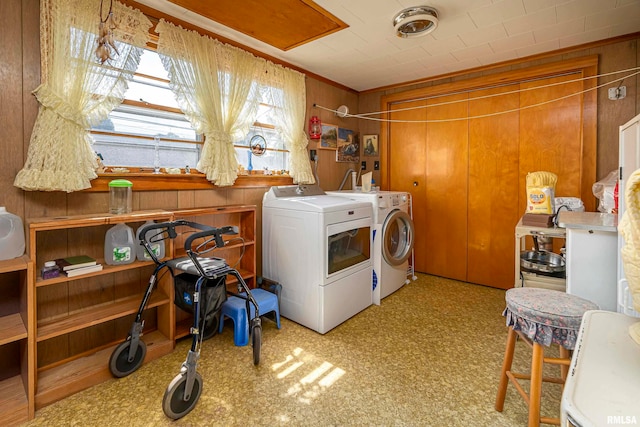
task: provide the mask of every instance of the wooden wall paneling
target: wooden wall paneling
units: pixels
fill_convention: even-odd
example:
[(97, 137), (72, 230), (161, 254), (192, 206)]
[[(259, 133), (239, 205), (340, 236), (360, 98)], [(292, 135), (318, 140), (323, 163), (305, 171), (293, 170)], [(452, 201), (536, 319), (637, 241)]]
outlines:
[[(306, 78), (307, 97), (307, 111), (305, 121), (305, 130), (307, 130), (310, 117), (316, 115), (325, 124), (330, 124), (349, 129), (360, 134), (359, 119), (349, 117), (341, 118), (337, 116), (333, 112), (312, 106), (316, 104), (331, 109), (337, 109), (341, 104), (349, 107), (350, 113), (356, 113), (358, 108), (358, 93), (342, 90), (336, 87), (314, 79)], [(320, 144), (319, 140), (310, 140), (308, 150), (313, 149), (317, 150), (318, 160), (317, 178), (322, 189), (327, 190), (337, 190), (345, 174), (350, 168), (359, 172), (359, 164), (336, 162), (336, 151), (319, 148)], [(311, 161), (311, 170), (315, 173), (315, 164)], [(344, 189), (349, 189), (350, 179)], [(373, 169), (372, 163), (369, 167), (369, 169)]]
[[(607, 82), (612, 82), (633, 72), (626, 72), (596, 79), (592, 79), (594, 84), (605, 84), (590, 96), (597, 96), (597, 135), (598, 145), (596, 181), (602, 179), (610, 172), (618, 168), (619, 158), (618, 152), (619, 126), (625, 123), (636, 115), (637, 76), (606, 85)], [(639, 60), (637, 53), (637, 40), (628, 40), (610, 45), (593, 48), (591, 52), (599, 55), (598, 73), (603, 74), (636, 67)], [(613, 100), (608, 99), (608, 89), (622, 85), (626, 87), (627, 95), (625, 99)]]
[(0, 158), (0, 184), (3, 189), (0, 199), (0, 206), (5, 206), (8, 211), (22, 217), (24, 213), (24, 207), (21, 201), (21, 191), (13, 186), (14, 177), (24, 164), (23, 151), (24, 132), (22, 110), (19, 106), (22, 102), (23, 92), (23, 62), (21, 46), (22, 46), (22, 6), (20, 0), (3, 0), (0, 4), (0, 37), (2, 41), (0, 45), (0, 55), (2, 62), (0, 69), (0, 85), (2, 89), (0, 93), (0, 129), (2, 129), (3, 149), (3, 154)]
[(582, 96), (574, 96), (544, 104), (542, 103), (582, 91), (582, 82), (575, 82), (547, 87), (546, 85), (562, 82), (568, 82), (582, 77), (580, 73), (522, 83), (520, 86), (523, 91), (520, 95), (521, 106), (520, 117), (520, 151), (519, 155), (520, 173), (520, 197), (519, 207), (521, 212), (526, 212), (526, 173), (538, 171), (548, 171), (557, 174), (556, 196), (575, 197), (584, 197), (581, 193), (582, 153)]
[(196, 195), (202, 196), (204, 192), (209, 192), (212, 190), (201, 190), (196, 192), (196, 190), (184, 190), (182, 191), (178, 191), (177, 197), (178, 209), (184, 209), (191, 208), (195, 207)]
[(194, 194), (195, 195), (193, 208), (194, 207), (223, 206), (228, 204), (229, 194), (235, 190), (231, 189), (221, 188), (217, 188), (212, 190), (207, 190), (195, 191)]
[(178, 205), (178, 200), (177, 191), (148, 191), (136, 192), (134, 187), (133, 194), (137, 196), (138, 201), (133, 210), (142, 210), (144, 205), (144, 210), (151, 209), (159, 209), (170, 210), (177, 209)]
[(468, 206), (468, 268), (467, 281), (505, 289), (513, 287), (513, 270), (504, 266), (513, 266), (515, 261), (513, 231), (522, 213), (513, 201), (518, 199), (519, 189), (518, 183), (519, 175), (518, 162), (519, 140), (519, 102), (518, 85), (510, 85), (497, 88), (470, 92), (469, 117), (475, 117), (513, 110), (513, 112), (469, 120), (469, 183)]
[[(427, 187), (426, 166), (427, 146), (426, 101), (401, 102), (382, 107), (394, 111), (388, 116), (392, 120), (400, 120), (400, 122), (394, 122), (388, 128), (389, 135), (380, 139), (379, 143), (385, 171), (384, 177), (389, 177), (382, 182), (384, 190), (403, 191), (411, 193), (413, 201), (413, 216), (416, 236), (425, 236), (427, 228)], [(426, 271), (427, 257), (431, 255), (426, 239), (418, 238), (414, 240), (415, 266), (416, 271)]]
[(467, 214), (469, 153), (468, 148), (468, 93), (444, 96), (428, 99), (427, 118), (429, 122), (427, 126), (426, 189), (426, 239), (429, 251), (426, 258), (426, 272), (459, 280), (467, 280)]
[(25, 219), (31, 218), (65, 216), (63, 215), (67, 215), (67, 194), (60, 192), (23, 191), (25, 206)]
[(595, 89), (597, 85), (597, 79), (587, 77), (595, 77), (598, 73), (598, 64), (594, 64), (590, 66), (583, 68), (582, 75), (585, 79), (582, 84), (582, 88), (585, 92), (582, 97), (582, 105), (583, 109), (582, 122), (582, 146), (581, 169), (581, 197), (587, 211), (596, 211), (596, 199), (592, 192), (593, 183), (596, 182), (598, 149), (597, 132), (597, 93)]
[[(67, 215), (77, 215), (99, 213), (109, 213), (109, 192), (74, 192), (66, 194), (61, 192), (55, 192), (62, 197), (66, 197), (67, 203)], [(132, 210), (139, 210), (135, 207), (139, 205), (135, 191), (132, 200)]]

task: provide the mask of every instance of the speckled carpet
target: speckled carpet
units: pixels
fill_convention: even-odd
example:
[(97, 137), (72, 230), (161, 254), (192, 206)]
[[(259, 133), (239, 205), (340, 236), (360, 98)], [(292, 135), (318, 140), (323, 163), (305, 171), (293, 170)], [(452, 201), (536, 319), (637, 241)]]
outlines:
[[(191, 413), (176, 422), (166, 418), (162, 409), (163, 394), (169, 383), (178, 373), (190, 344), (189, 340), (180, 341), (173, 353), (144, 365), (130, 376), (105, 382), (37, 411), (35, 419), (24, 426), (343, 426), (347, 425), (414, 426), (526, 426), (527, 407), (513, 387), (509, 384), (504, 411), (495, 412), (494, 403), (507, 333), (503, 313), (505, 291), (419, 274), (418, 279), (383, 300), (381, 306), (371, 306), (323, 336), (284, 318), (280, 331), (271, 320), (264, 320), (261, 362), (257, 367), (253, 365), (251, 346), (234, 347), (231, 324), (226, 325), (223, 333), (204, 342), (198, 369), (203, 378), (203, 394)], [(545, 383), (543, 387), (543, 416), (559, 416), (561, 389), (559, 385)], [(527, 373), (531, 354), (528, 345), (518, 342), (513, 368)]]

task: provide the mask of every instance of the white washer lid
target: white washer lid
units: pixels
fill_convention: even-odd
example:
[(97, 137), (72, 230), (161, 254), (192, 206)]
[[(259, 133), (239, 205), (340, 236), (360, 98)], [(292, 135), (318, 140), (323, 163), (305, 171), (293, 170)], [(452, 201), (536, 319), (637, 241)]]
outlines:
[(576, 349), (562, 398), (562, 407), (570, 417), (582, 426), (597, 426), (620, 423), (613, 420), (630, 419), (626, 417), (635, 417), (636, 423), (640, 423), (640, 346), (629, 335), (628, 327), (640, 319), (608, 311), (589, 311), (584, 315)]

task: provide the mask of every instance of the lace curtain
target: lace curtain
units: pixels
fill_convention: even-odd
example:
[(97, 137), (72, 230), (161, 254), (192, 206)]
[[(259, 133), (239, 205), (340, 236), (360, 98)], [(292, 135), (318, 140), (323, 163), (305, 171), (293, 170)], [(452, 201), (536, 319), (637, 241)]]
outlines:
[(158, 52), (170, 77), (170, 85), (182, 110), (196, 131), (205, 135), (205, 144), (197, 168), (207, 175), (207, 179), (219, 186), (233, 185), (237, 176), (238, 164), (232, 142), (244, 138), (255, 118), (260, 99), (260, 90), (270, 90), (274, 105), (282, 112), (276, 115), (279, 129), (290, 152), (290, 173), (296, 183), (311, 183), (315, 182), (308, 159), (307, 150), (308, 140), (304, 130), (304, 117), (306, 109), (306, 92), (304, 75), (277, 65), (237, 48), (161, 20), (155, 29), (159, 33)]
[(197, 168), (206, 175), (207, 179), (219, 186), (232, 186), (237, 177), (238, 164), (232, 141), (244, 138), (255, 118), (259, 103), (257, 78), (264, 69), (264, 60), (255, 57), (247, 52), (194, 32), (183, 29), (161, 19), (155, 30), (159, 33), (158, 52), (170, 78), (170, 85), (180, 107), (197, 132), (205, 135), (205, 142)]
[(118, 25), (114, 32), (119, 55), (101, 66), (94, 55), (99, 24), (99, 2), (95, 0), (41, 0), (41, 44), (42, 84), (33, 91), (40, 105), (32, 133), (26, 161), (22, 170), (17, 174), (14, 185), (25, 190), (60, 191), (72, 192), (91, 187), (90, 180), (96, 177), (95, 169), (97, 165), (91, 145), (92, 141), (88, 128), (106, 119), (111, 110), (122, 102), (127, 86), (135, 71), (147, 39), (151, 22), (140, 12), (114, 1), (114, 17)]
[(310, 166), (307, 149), (308, 139), (304, 130), (305, 126), (306, 96), (305, 75), (272, 63), (268, 63), (264, 79), (271, 92), (271, 97), (276, 107), (280, 109), (281, 113), (276, 115), (276, 120), (286, 146), (290, 151), (289, 172), (293, 179), (294, 183), (307, 184), (316, 183)]

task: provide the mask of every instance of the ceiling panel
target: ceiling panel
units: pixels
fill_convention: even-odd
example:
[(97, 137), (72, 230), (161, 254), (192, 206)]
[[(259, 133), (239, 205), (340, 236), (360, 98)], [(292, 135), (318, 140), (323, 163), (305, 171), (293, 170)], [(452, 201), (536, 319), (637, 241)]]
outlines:
[[(415, 2), (411, 0), (239, 0), (128, 0), (137, 2), (175, 16), (239, 44), (358, 91), (367, 90), (404, 83), (408, 80), (424, 79), (480, 66), (485, 66), (628, 34), (640, 34), (640, 0), (422, 0)], [(428, 36), (412, 39), (402, 39), (395, 36), (392, 23), (394, 16), (404, 8), (419, 5), (431, 6), (438, 11), (439, 26)]]
[(284, 51), (297, 47), (316, 39), (348, 27), (345, 23), (312, 1), (298, 0), (218, 0), (212, 1), (190, 0), (169, 0), (170, 2), (218, 23), (233, 29)]

